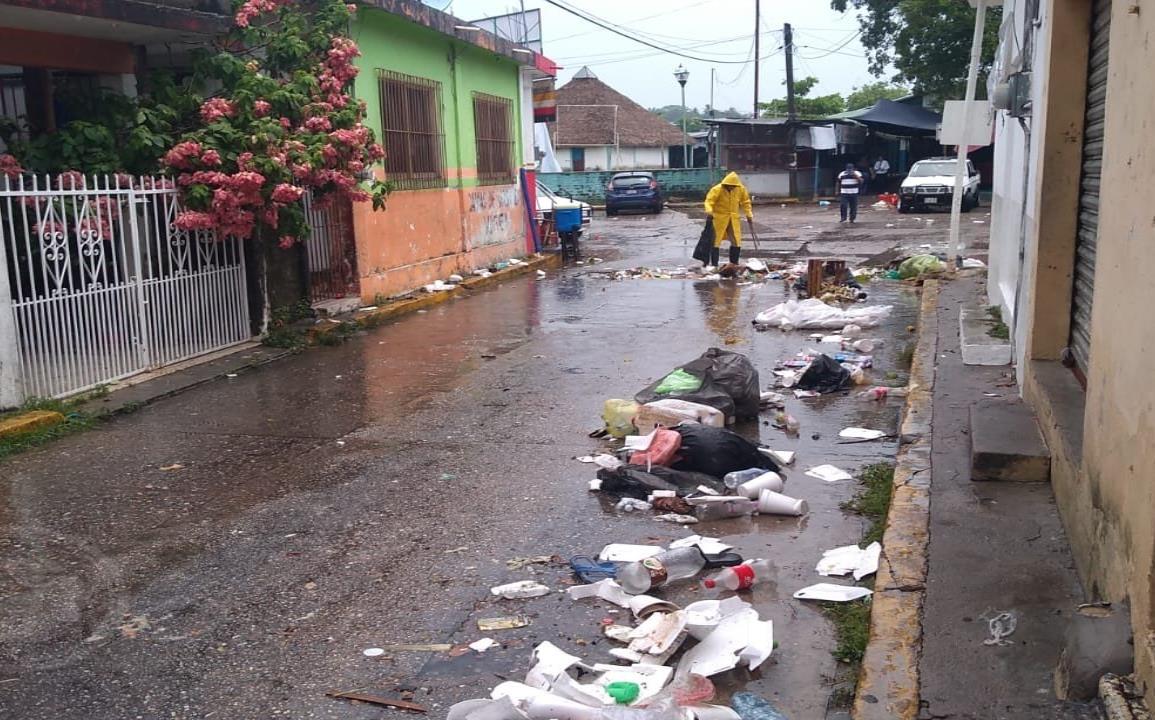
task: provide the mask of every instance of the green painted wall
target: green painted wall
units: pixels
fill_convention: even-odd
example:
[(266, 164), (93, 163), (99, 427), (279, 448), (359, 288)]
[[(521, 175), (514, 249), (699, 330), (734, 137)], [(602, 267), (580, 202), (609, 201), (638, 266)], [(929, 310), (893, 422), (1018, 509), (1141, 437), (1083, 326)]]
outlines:
[[(590, 171), (584, 172), (538, 173), (536, 177), (543, 184), (555, 192), (594, 204), (603, 204), (605, 197), (606, 185), (612, 177), (620, 171)], [(654, 174), (660, 185), (665, 197), (678, 199), (697, 200), (703, 199), (712, 186), (720, 181), (725, 171), (717, 168), (697, 168), (695, 169), (677, 169), (645, 170)]]
[[(469, 187), (477, 185), (476, 173), (477, 161), (472, 103), (472, 93), (479, 92), (509, 99), (513, 105), (512, 119), (515, 142), (513, 164), (515, 172), (522, 154), (520, 129), (522, 120), (519, 93), (519, 65), (514, 61), (439, 33), (384, 11), (362, 8), (353, 26), (352, 35), (362, 54), (357, 63), (360, 71), (354, 86), (355, 96), (366, 101), (368, 108), (366, 123), (380, 137), (382, 124), (377, 69), (388, 70), (440, 82), (442, 94), (442, 117), (449, 187)], [(454, 171), (459, 167), (473, 177), (462, 178)]]

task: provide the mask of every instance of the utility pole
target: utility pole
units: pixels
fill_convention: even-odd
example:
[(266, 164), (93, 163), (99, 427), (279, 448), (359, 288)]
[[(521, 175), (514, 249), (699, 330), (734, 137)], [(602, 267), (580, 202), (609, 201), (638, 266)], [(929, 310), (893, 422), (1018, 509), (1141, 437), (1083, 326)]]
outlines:
[(976, 92), (977, 78), (981, 58), (982, 44), (988, 0), (977, 0), (975, 4), (976, 12), (967, 82), (965, 94), (965, 110), (962, 137), (957, 149), (957, 161), (952, 198), (951, 220), (948, 257), (953, 267), (961, 267), (962, 257), (964, 249), (961, 237), (961, 209), (967, 173), (967, 144)]
[(754, 118), (759, 117), (759, 87), (760, 65), (760, 0), (755, 0), (754, 39), (754, 103)]
[(797, 120), (794, 86), (793, 59), (793, 47), (792, 28), (790, 23), (785, 23), (783, 27), (783, 37), (785, 62), (787, 104), (787, 116), (789, 121)]

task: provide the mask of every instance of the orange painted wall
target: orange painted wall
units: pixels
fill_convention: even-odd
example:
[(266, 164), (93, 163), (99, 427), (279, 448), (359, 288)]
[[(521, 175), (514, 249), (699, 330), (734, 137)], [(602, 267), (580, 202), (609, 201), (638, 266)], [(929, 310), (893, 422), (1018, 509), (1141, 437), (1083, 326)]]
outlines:
[(369, 203), (355, 203), (354, 224), (362, 301), (369, 303), (378, 295), (392, 297), (455, 273), (464, 275), (497, 261), (525, 255), (526, 214), (519, 187), (515, 184), (462, 188), (444, 188), (392, 192), (384, 211), (374, 211)]

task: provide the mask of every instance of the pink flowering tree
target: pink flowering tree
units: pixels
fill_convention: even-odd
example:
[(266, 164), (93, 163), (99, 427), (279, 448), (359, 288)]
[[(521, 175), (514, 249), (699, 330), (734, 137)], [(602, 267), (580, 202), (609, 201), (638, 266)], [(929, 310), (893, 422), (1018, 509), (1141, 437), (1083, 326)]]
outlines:
[(289, 247), (308, 233), (301, 200), (307, 191), (321, 204), (342, 200), (373, 202), (375, 208), (382, 208), (389, 186), (371, 178), (370, 167), (384, 155), (363, 121), (366, 106), (350, 97), (351, 84), (358, 71), (353, 62), (360, 53), (346, 31), (356, 7), (339, 0), (238, 0), (233, 30), (218, 52), (206, 61), (205, 74), (220, 81), (221, 90), (201, 102), (195, 128), (183, 133), (163, 157), (163, 165), (175, 178), (185, 208), (175, 222), (185, 230), (207, 229), (238, 238), (277, 238), (282, 247)]

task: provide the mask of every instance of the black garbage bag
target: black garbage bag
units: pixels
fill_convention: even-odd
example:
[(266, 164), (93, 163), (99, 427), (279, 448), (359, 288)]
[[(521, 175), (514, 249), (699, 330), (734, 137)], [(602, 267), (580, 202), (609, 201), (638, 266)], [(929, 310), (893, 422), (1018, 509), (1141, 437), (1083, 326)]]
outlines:
[(598, 470), (597, 475), (598, 479), (602, 481), (601, 490), (604, 492), (627, 497), (646, 499), (650, 493), (656, 490), (678, 491), (677, 486), (651, 473), (647, 472), (645, 467), (624, 465), (614, 469), (603, 468)]
[(679, 453), (679, 461), (674, 464), (674, 469), (704, 473), (719, 478), (730, 472), (753, 468), (763, 468), (767, 470), (779, 471), (778, 465), (765, 455), (758, 451), (757, 446), (738, 434), (726, 429), (697, 424), (685, 424), (672, 428), (682, 436), (682, 443)]
[(712, 218), (708, 216), (698, 242), (692, 254), (692, 258), (704, 264), (708, 264), (715, 237), (713, 222)]
[(850, 372), (835, 360), (823, 353), (814, 358), (795, 383), (795, 387), (802, 390), (813, 390), (823, 394), (835, 392), (849, 387), (852, 381)]
[(691, 494), (697, 491), (697, 487), (705, 485), (721, 494), (728, 494), (727, 488), (717, 477), (701, 472), (681, 470), (663, 466), (650, 466), (646, 471), (665, 481), (677, 486), (679, 496)]
[(702, 380), (701, 387), (696, 390), (679, 393), (660, 394), (655, 390), (662, 382), (663, 377), (635, 395), (635, 400), (641, 404), (668, 398), (674, 398), (702, 404), (719, 409), (727, 418), (752, 419), (758, 418), (760, 401), (759, 376), (756, 369), (745, 355), (716, 348), (711, 348), (698, 358), (678, 368)]

